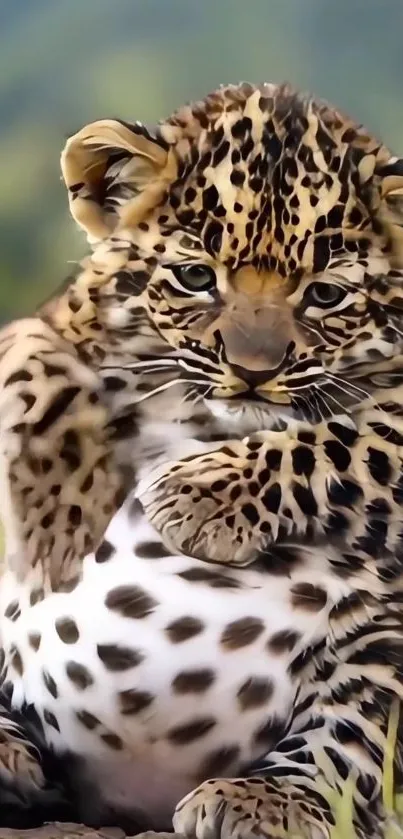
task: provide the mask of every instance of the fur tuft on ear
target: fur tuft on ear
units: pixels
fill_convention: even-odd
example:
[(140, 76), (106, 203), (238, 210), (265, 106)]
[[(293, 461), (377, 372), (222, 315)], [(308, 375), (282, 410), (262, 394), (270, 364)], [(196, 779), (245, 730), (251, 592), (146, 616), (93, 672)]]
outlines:
[(393, 249), (393, 256), (396, 267), (403, 268), (403, 159), (395, 157), (391, 157), (384, 165), (377, 170), (377, 175), (379, 179), (380, 191), (380, 212), (382, 221), (389, 231)]
[(87, 234), (88, 241), (93, 244), (109, 236), (118, 224), (134, 224), (138, 216), (154, 203), (163, 192), (168, 175), (169, 146), (161, 139), (153, 137), (141, 123), (132, 125), (116, 120), (99, 120), (85, 126), (68, 140), (61, 155), (61, 168), (63, 178), (68, 190), (70, 208), (73, 218)]

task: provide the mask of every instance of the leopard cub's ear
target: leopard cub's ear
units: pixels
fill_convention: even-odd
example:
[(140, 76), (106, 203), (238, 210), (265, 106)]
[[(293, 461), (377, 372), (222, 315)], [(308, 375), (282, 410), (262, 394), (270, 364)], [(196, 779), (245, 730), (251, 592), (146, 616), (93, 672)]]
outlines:
[(163, 188), (167, 175), (166, 171), (169, 155), (169, 147), (161, 137), (153, 137), (142, 124), (130, 124), (110, 119), (92, 122), (69, 138), (61, 155), (61, 168), (63, 178), (68, 190), (70, 209), (73, 217), (80, 227), (86, 231), (88, 240), (93, 244), (109, 236), (118, 224), (134, 224), (141, 214), (156, 201)]

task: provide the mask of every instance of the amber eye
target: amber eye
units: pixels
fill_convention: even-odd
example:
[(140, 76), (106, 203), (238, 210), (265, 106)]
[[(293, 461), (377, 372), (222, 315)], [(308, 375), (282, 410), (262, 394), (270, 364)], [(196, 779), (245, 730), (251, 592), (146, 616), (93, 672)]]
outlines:
[(190, 291), (208, 291), (216, 286), (216, 276), (214, 271), (210, 266), (201, 264), (189, 264), (187, 265), (179, 265), (171, 266), (174, 275), (184, 288)]
[(315, 305), (325, 307), (335, 306), (343, 300), (347, 292), (340, 286), (334, 284), (322, 282), (315, 282), (311, 284), (307, 290), (306, 295), (308, 305)]

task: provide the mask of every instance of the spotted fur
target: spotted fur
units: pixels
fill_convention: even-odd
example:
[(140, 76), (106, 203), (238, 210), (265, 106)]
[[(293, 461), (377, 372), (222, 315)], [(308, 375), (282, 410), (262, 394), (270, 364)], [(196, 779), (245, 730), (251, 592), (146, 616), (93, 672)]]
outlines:
[[(163, 570), (139, 586), (141, 562), (126, 564), (127, 547), (104, 531), (133, 480), (154, 534), (142, 549), (153, 568), (159, 551), (173, 551), (168, 570), (191, 586), (230, 590), (201, 623), (212, 627), (223, 613), (228, 619), (219, 636), (211, 635), (201, 673), (193, 667), (170, 674), (174, 699), (165, 706), (175, 721), (153, 725), (147, 749), (173, 747), (182, 781), (187, 778), (183, 746), (230, 750), (225, 775), (242, 775), (239, 781), (211, 781), (213, 760), (200, 754), (204, 784), (178, 804), (174, 828), (188, 837), (286, 835), (289, 825), (308, 837), (326, 836), (333, 819), (331, 795), (352, 771), (356, 827), (360, 836), (381, 835), (383, 820), (381, 778), (389, 712), (402, 697), (401, 617), (402, 391), (402, 225), (403, 163), (364, 130), (332, 108), (285, 87), (243, 85), (221, 89), (200, 103), (182, 109), (152, 134), (141, 125), (105, 120), (88, 125), (70, 139), (61, 158), (73, 216), (86, 231), (94, 251), (72, 282), (39, 310), (37, 318), (12, 324), (2, 335), (0, 370), (3, 473), (5, 477), (8, 581), (3, 587), (6, 664), (19, 702), (32, 690), (52, 741), (61, 733), (63, 746), (93, 756), (114, 752), (113, 766), (127, 767), (125, 748), (139, 749), (138, 728), (125, 720), (166, 695), (166, 688), (120, 675), (143, 665), (143, 649), (133, 646), (133, 625), (149, 626), (156, 661), (164, 659), (164, 642), (189, 643), (195, 662), (201, 618), (195, 609), (161, 624), (169, 597)], [(238, 742), (222, 743), (214, 699), (216, 652), (260, 642), (266, 632), (267, 670), (251, 674), (242, 662), (236, 670), (236, 718), (242, 743), (256, 742), (246, 720), (252, 709), (261, 709), (260, 731), (270, 733), (270, 745), (245, 753)], [(83, 642), (82, 589), (99, 597), (100, 621)], [(205, 713), (183, 719), (179, 697), (202, 693), (206, 691)], [(118, 585), (115, 571), (104, 589), (101, 572), (116, 555), (123, 574)], [(55, 642), (64, 650), (77, 644), (82, 656), (65, 660), (51, 654)], [(95, 548), (96, 576), (86, 579), (82, 555)], [(241, 607), (251, 595), (254, 608), (229, 620), (232, 602)], [(268, 582), (264, 616), (258, 614), (258, 594)], [(271, 683), (271, 667), (280, 650), (281, 672)], [(209, 569), (205, 561), (251, 567)], [(85, 696), (85, 703), (71, 704), (69, 690)], [(396, 755), (397, 778), (401, 767), (400, 733)], [(217, 668), (226, 686), (224, 657)], [(275, 606), (288, 618), (278, 626)], [(96, 691), (100, 673), (109, 687)], [(106, 696), (114, 697), (113, 711), (107, 712)], [(65, 668), (55, 675), (53, 660)], [(88, 740), (76, 735), (84, 726)]]

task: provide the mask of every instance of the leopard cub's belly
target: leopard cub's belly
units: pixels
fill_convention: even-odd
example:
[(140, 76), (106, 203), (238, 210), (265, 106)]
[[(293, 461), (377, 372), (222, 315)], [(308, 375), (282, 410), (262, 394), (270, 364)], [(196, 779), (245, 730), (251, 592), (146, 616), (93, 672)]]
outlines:
[[(52, 594), (41, 602), (3, 620), (3, 638), (9, 663), (8, 676), (14, 684), (14, 703), (33, 702), (43, 721), (47, 738), (57, 751), (67, 750), (85, 758), (90, 776), (114, 806), (139, 808), (157, 818), (157, 824), (169, 818), (177, 801), (202, 778), (237, 774), (241, 765), (266, 753), (275, 742), (292, 704), (295, 689), (286, 669), (305, 637), (313, 638), (311, 611), (295, 608), (290, 595), (290, 578), (246, 569), (240, 571), (224, 569), (182, 557), (167, 556), (153, 529), (140, 518), (133, 546), (133, 527), (124, 508), (115, 518), (98, 553), (85, 558), (83, 581), (70, 594)], [(2, 615), (20, 595), (12, 579), (5, 578), (1, 595)], [(316, 631), (321, 632), (320, 621), (315, 621)]]

